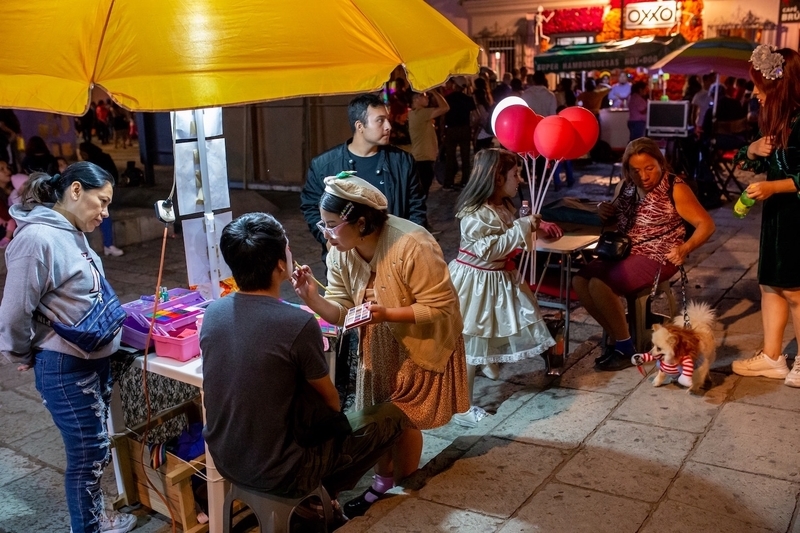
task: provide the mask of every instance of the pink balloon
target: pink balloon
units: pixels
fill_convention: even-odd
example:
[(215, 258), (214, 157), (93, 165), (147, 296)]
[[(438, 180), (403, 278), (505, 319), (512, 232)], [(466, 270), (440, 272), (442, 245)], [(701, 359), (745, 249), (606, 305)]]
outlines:
[(580, 147), (576, 147), (569, 155), (568, 159), (573, 159), (583, 155), (591, 150), (597, 141), (599, 134), (599, 123), (592, 112), (582, 107), (574, 106), (563, 109), (558, 115), (559, 116), (569, 120), (580, 138)]
[(495, 125), (495, 133), (498, 140), (504, 147), (511, 151), (519, 153), (525, 153), (535, 149), (534, 140), (534, 133), (537, 124), (536, 115), (529, 107), (520, 105), (514, 105), (506, 108), (499, 113)]
[(545, 117), (536, 128), (534, 138), (535, 145), (540, 154), (549, 159), (554, 160), (559, 160), (564, 158), (572, 150), (575, 143), (580, 142), (580, 138), (569, 120), (557, 115)]

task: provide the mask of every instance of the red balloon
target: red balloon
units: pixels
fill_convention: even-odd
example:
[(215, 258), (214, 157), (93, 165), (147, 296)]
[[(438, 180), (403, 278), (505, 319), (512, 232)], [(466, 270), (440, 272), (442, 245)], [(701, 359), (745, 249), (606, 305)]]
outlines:
[(573, 159), (583, 155), (591, 150), (597, 141), (599, 134), (599, 124), (596, 118), (592, 112), (582, 107), (574, 106), (563, 109), (558, 115), (570, 121), (581, 140), (580, 145), (568, 155), (567, 159)]
[(566, 155), (572, 151), (573, 147), (576, 142), (581, 142), (578, 134), (575, 130), (570, 121), (557, 115), (553, 115), (544, 118), (537, 126), (534, 137), (535, 145), (541, 155), (552, 160), (557, 160), (564, 159)]
[(495, 134), (499, 142), (506, 148), (512, 152), (523, 153), (531, 151), (535, 148), (533, 140), (537, 122), (535, 113), (529, 107), (521, 105), (514, 105), (508, 107), (500, 112), (495, 123)]

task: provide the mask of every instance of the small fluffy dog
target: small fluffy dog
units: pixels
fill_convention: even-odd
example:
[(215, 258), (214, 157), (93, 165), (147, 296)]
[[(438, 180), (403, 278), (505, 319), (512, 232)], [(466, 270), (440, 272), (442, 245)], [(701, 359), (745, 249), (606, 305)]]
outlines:
[[(682, 385), (689, 388), (689, 392), (697, 392), (704, 384), (716, 355), (716, 345), (712, 329), (716, 315), (707, 303), (690, 302), (687, 307), (690, 324), (690, 329), (683, 328), (684, 318), (682, 314), (674, 318), (673, 322), (663, 326), (656, 324), (653, 329), (652, 340), (653, 346), (650, 354), (638, 354), (634, 356), (634, 363), (640, 365), (645, 361), (659, 360), (659, 371), (653, 382), (654, 386), (661, 386), (675, 379)], [(702, 358), (702, 364), (694, 372), (697, 361)]]

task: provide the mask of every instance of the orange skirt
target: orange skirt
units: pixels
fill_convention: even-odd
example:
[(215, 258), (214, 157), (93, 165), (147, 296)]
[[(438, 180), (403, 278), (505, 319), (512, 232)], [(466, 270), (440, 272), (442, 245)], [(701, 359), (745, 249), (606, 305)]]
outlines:
[(432, 371), (421, 368), (408, 356), (408, 352), (399, 344), (386, 323), (368, 325), (361, 328), (361, 347), (356, 389), (355, 409), (359, 410), (389, 400), (405, 413), (413, 426), (418, 429), (432, 429), (447, 424), (454, 414), (467, 411), (470, 405), (467, 383), (467, 372), (463, 338), (459, 336), (456, 347), (442, 373)]

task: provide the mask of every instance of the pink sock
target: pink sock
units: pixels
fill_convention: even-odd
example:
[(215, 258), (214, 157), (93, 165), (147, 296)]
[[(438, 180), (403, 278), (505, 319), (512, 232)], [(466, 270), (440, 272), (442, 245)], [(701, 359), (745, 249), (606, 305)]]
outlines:
[[(375, 474), (373, 478), (374, 479), (373, 483), (371, 487), (373, 491), (382, 494), (393, 487), (394, 487), (394, 482), (393, 477), (386, 477)], [(378, 498), (369, 492), (365, 494), (364, 498), (367, 502), (372, 503), (378, 499)]]

